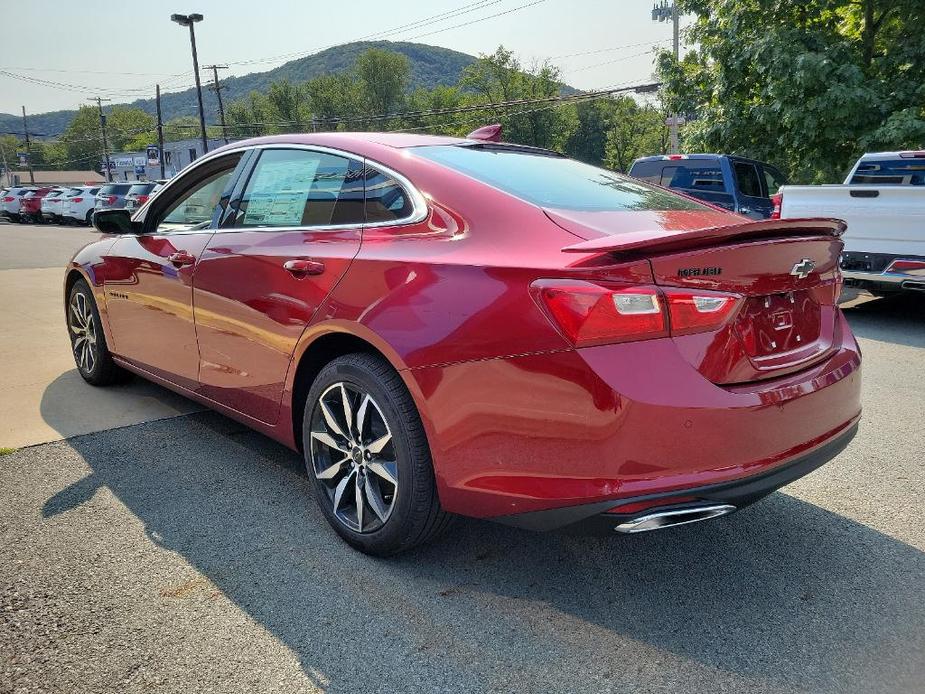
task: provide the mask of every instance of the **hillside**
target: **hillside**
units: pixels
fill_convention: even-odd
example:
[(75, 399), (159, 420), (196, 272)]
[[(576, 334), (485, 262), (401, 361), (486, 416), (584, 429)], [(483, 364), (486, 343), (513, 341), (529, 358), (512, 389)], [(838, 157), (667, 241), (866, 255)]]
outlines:
[[(351, 68), (359, 54), (370, 48), (381, 48), (404, 54), (410, 60), (411, 88), (421, 86), (430, 88), (440, 85), (452, 85), (458, 82), (465, 67), (476, 60), (473, 56), (441, 47), (405, 42), (374, 41), (344, 44), (284, 64), (272, 70), (223, 79), (225, 104), (245, 96), (252, 91), (265, 91), (271, 82), (285, 78), (292, 82), (302, 82), (323, 74), (345, 72)], [(197, 109), (196, 89), (190, 89), (180, 92), (162, 92), (162, 108), (165, 121), (176, 117), (196, 115)], [(76, 112), (64, 110), (28, 116), (30, 132), (53, 136), (63, 132)], [(0, 132), (23, 133), (21, 116), (0, 113)], [(204, 87), (203, 94), (207, 123), (217, 122), (217, 104), (213, 93)], [(156, 113), (154, 97), (122, 105), (139, 107), (152, 114)]]

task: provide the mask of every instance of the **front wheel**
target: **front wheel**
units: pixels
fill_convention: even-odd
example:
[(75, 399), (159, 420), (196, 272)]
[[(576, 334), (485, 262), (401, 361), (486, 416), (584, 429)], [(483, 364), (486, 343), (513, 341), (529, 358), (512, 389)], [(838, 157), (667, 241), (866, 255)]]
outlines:
[(88, 284), (82, 279), (75, 282), (69, 294), (67, 316), (68, 330), (72, 346), (72, 351), (78, 371), (83, 379), (94, 386), (104, 386), (123, 380), (128, 374), (113, 361), (106, 343), (105, 335), (102, 329), (100, 316), (91, 290)]
[(339, 357), (325, 366), (315, 380), (308, 395), (303, 422), (303, 439), (306, 470), (313, 483), (316, 499), (331, 526), (349, 544), (366, 553), (385, 556), (408, 550), (433, 538), (447, 527), (452, 517), (441, 509), (437, 494), (430, 452), (421, 421), (412, 399), (400, 377), (390, 365), (380, 357), (358, 353)]

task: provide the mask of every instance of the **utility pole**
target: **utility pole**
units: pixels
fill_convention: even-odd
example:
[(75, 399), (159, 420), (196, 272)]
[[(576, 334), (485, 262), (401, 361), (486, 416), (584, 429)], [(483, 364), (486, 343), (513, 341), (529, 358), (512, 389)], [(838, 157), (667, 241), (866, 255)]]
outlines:
[[(679, 14), (676, 0), (671, 0), (670, 5), (668, 0), (656, 0), (652, 10), (652, 20), (662, 22), (671, 19), (673, 26), (673, 52), (675, 63), (679, 63)], [(678, 131), (679, 117), (677, 113), (672, 113), (669, 117), (670, 147), (670, 153), (675, 154), (679, 153)]]
[(102, 105), (102, 101), (111, 101), (111, 99), (106, 99), (99, 97), (87, 99), (90, 101), (96, 101), (98, 106), (100, 127), (103, 148), (104, 164), (106, 171), (107, 182), (112, 182), (111, 163), (109, 157), (108, 146), (106, 134), (106, 118), (103, 112)]
[(198, 58), (195, 37), (194, 24), (203, 20), (203, 14), (194, 13), (189, 15), (175, 14), (171, 14), (171, 20), (183, 26), (187, 26), (189, 29), (196, 89), (197, 93), (203, 150), (203, 154), (208, 153), (208, 144), (204, 113), (201, 84), (199, 72)]
[(33, 167), (31, 157), (31, 153), (30, 140), (27, 122), (25, 107), (22, 105), (23, 122), (25, 139), (25, 143), (28, 167), (30, 176), (30, 181), (33, 185), (35, 182)]
[(166, 178), (165, 171), (164, 137), (160, 93), (160, 85), (156, 84), (156, 109), (157, 123), (158, 145), (159, 154), (160, 176), (162, 180)]
[(220, 121), (224, 143), (228, 145), (228, 139), (221, 90), (227, 88), (219, 84), (218, 73), (218, 69), (227, 69), (228, 65), (213, 65), (209, 66), (204, 66), (203, 69), (207, 70), (211, 69), (213, 73), (213, 85), (208, 88), (216, 93)]

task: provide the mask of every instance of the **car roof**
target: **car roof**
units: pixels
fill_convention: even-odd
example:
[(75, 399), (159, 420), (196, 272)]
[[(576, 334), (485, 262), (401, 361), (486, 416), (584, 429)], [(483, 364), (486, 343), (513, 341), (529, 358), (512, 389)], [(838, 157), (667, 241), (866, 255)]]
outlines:
[(917, 150), (906, 150), (902, 151), (876, 152), (862, 154), (860, 161), (867, 161), (890, 160), (904, 158), (912, 159), (912, 154), (919, 153)]
[[(733, 159), (739, 161), (743, 161), (770, 167), (775, 168), (772, 164), (758, 160), (742, 156), (729, 154), (709, 153), (692, 153), (683, 155), (681, 160), (702, 160), (717, 161), (724, 158)], [(655, 156), (639, 157), (632, 163), (642, 162), (665, 161), (672, 161), (669, 155), (653, 155)]]
[(428, 135), (411, 133), (364, 132), (327, 132), (321, 133), (287, 134), (261, 137), (238, 141), (214, 150), (208, 154), (257, 145), (290, 144), (325, 146), (338, 149), (364, 151), (371, 145), (396, 149), (401, 149), (429, 145), (450, 145), (476, 141), (457, 137)]

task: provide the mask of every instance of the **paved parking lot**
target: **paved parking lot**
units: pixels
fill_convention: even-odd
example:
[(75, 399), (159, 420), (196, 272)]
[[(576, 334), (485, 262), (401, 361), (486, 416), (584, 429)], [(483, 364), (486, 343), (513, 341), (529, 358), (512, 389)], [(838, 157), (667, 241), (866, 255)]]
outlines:
[[(61, 271), (52, 249), (89, 236), (77, 229), (24, 229), (0, 225), (1, 263), (0, 283), (5, 323), (0, 377), (32, 385), (4, 389), (2, 430), (8, 437), (10, 411), (47, 428), (41, 442), (0, 458), (0, 692), (257, 692), (346, 691), (778, 692), (922, 692), (925, 679), (925, 476), (922, 453), (925, 448), (925, 296), (883, 300), (860, 297), (845, 308), (864, 349), (864, 417), (859, 435), (840, 458), (752, 508), (718, 521), (633, 537), (597, 538), (534, 534), (477, 521), (461, 521), (441, 543), (389, 561), (367, 558), (340, 544), (314, 506), (297, 455), (215, 413), (207, 413), (157, 387), (134, 382), (113, 395), (85, 387), (58, 355), (54, 370), (28, 355), (67, 352), (57, 297), (25, 305), (30, 294), (59, 297)], [(18, 342), (8, 335), (23, 319), (35, 323)], [(123, 409), (141, 399), (150, 407), (125, 419)], [(83, 418), (85, 434), (73, 437), (73, 417)], [(7, 256), (9, 237), (22, 249)]]

